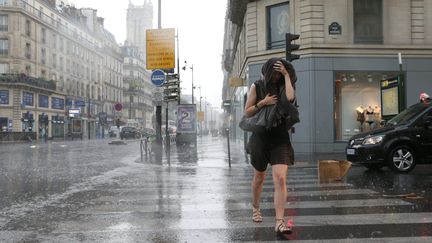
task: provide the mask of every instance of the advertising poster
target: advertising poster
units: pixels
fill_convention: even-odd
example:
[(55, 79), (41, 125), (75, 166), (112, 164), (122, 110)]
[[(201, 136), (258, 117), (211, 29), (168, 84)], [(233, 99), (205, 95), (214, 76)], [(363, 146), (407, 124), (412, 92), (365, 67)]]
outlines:
[(381, 80), (381, 96), (382, 110), (381, 110), (383, 118), (389, 118), (393, 116), (398, 114), (402, 110), (400, 105), (404, 102), (401, 99), (400, 94), (401, 84), (399, 76), (398, 76), (384, 80)]
[(177, 132), (180, 133), (196, 133), (197, 128), (196, 127), (196, 106), (194, 105), (178, 105), (177, 112)]

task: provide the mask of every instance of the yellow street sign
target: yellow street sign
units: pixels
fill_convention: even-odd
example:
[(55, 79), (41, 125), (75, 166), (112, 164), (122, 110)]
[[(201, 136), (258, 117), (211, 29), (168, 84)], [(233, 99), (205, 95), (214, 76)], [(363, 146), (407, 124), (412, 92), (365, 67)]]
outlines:
[(175, 28), (169, 28), (167, 29), (154, 29), (146, 30), (146, 67), (148, 70), (159, 69), (166, 69), (175, 68)]
[(197, 113), (198, 117), (198, 121), (200, 122), (204, 121), (204, 112), (200, 111), (198, 112)]

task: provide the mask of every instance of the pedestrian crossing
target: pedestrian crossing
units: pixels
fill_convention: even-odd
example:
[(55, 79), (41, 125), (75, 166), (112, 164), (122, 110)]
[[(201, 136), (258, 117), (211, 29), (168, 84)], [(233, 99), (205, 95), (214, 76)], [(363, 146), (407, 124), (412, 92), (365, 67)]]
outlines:
[(88, 241), (119, 242), (271, 242), (283, 240), (300, 242), (430, 242), (432, 234), (432, 211), (425, 207), (420, 207), (413, 202), (397, 198), (383, 197), (381, 193), (370, 189), (358, 188), (347, 182), (319, 184), (317, 169), (313, 167), (290, 167), (287, 181), (288, 193), (285, 214), (294, 221), (295, 226), (292, 235), (276, 235), (274, 230), (273, 188), (270, 167), (264, 185), (260, 205), (264, 221), (260, 223), (252, 223), (252, 213), (250, 185), (253, 173), (252, 168), (248, 165), (227, 168), (177, 165), (173, 167), (159, 166), (152, 166), (142, 170), (137, 169), (120, 183), (106, 188), (104, 194), (93, 199), (77, 213), (86, 221), (60, 223), (54, 233), (60, 236), (83, 237)]

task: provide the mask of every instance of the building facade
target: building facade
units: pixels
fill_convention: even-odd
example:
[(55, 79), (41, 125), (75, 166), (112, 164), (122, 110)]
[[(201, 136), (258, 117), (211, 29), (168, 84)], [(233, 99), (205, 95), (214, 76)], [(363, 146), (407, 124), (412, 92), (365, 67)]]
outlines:
[[(225, 29), (223, 64), (224, 76), (223, 100), (229, 101), (225, 123), (231, 127), (232, 136), (240, 141), (247, 141), (247, 136), (237, 125), (241, 118), (248, 89), (253, 82), (259, 79), (262, 64), (271, 57), (285, 57), (285, 33), (300, 34), (300, 40), (293, 42), (300, 45), (300, 49), (294, 52), (302, 57), (293, 62), (298, 78), (296, 90), (301, 122), (295, 126), (295, 131), (291, 136), (296, 152), (334, 152), (343, 151), (349, 137), (360, 132), (370, 130), (380, 126), (382, 108), (388, 108), (381, 100), (381, 81), (404, 74), (405, 84), (403, 94), (407, 106), (417, 102), (419, 92), (432, 92), (430, 82), (432, 58), (432, 20), (426, 13), (432, 10), (432, 0), (330, 0), (262, 0), (254, 1), (244, 0), (242, 1), (229, 1)], [(230, 83), (233, 78), (240, 78), (244, 81), (241, 85)], [(399, 65), (398, 53), (401, 53), (402, 65)]]
[[(96, 16), (98, 11), (91, 9), (78, 9), (72, 6), (64, 5), (63, 1), (47, 0), (5, 0), (0, 2), (0, 17), (1, 21), (0, 36), (0, 60), (1, 74), (24, 75), (32, 79), (42, 80), (55, 82), (55, 92), (65, 98), (63, 111), (56, 111), (64, 116), (65, 136), (72, 136), (90, 138), (95, 138), (98, 133), (98, 115), (102, 112), (112, 111), (112, 105), (118, 102), (122, 102), (122, 64), (123, 60), (120, 50), (113, 37), (103, 26), (103, 19)], [(13, 124), (21, 122), (17, 117), (7, 117), (13, 120)], [(23, 126), (15, 125), (12, 130), (17, 131)], [(36, 105), (33, 109), (39, 109), (40, 105)]]
[(125, 46), (122, 47), (122, 52), (124, 57), (123, 72), (124, 90), (123, 88), (125, 104), (125, 114), (127, 115), (127, 119), (131, 119), (137, 121), (141, 127), (152, 127), (153, 101), (154, 86), (150, 81), (151, 73), (145, 69), (145, 65), (144, 56), (139, 51), (138, 47), (134, 46)]
[(127, 41), (130, 45), (137, 46), (142, 53), (145, 58), (146, 54), (146, 29), (153, 29), (153, 5), (151, 1), (145, 0), (143, 5), (133, 5), (129, 0), (129, 5), (127, 11), (127, 24), (126, 28), (127, 34)]

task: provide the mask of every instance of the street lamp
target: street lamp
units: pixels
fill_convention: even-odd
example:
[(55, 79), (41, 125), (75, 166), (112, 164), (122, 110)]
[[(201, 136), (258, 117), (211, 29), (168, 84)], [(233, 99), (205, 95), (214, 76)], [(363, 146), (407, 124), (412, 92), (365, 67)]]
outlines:
[(193, 73), (194, 69), (193, 68), (193, 64), (190, 66), (187, 65), (187, 61), (184, 61), (185, 64), (186, 65), (181, 68), (184, 70), (186, 70), (187, 67), (191, 69), (192, 71), (192, 104), (194, 104), (194, 88), (195, 88), (194, 84), (194, 80), (193, 76), (194, 77)]

